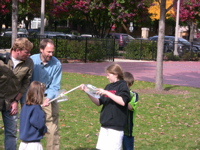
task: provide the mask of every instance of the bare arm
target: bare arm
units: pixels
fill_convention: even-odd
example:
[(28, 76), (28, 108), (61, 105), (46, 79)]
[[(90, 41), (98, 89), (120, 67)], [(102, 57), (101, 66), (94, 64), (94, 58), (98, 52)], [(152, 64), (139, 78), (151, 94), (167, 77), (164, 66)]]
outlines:
[(133, 108), (130, 104), (129, 102), (128, 104), (128, 108), (129, 110), (133, 110)]
[[(100, 104), (99, 99), (95, 98), (94, 97), (89, 95), (90, 94), (87, 94), (88, 96), (95, 105), (100, 106)], [(83, 91), (87, 91), (88, 90), (86, 86), (83, 84), (81, 84), (80, 89)]]
[(95, 105), (100, 106), (100, 104), (99, 99), (95, 98), (94, 97), (89, 95), (90, 94), (87, 94), (88, 96)]
[(116, 95), (106, 90), (102, 89), (98, 89), (97, 92), (97, 94), (102, 95), (106, 95), (118, 104), (122, 106), (125, 106), (125, 104), (121, 96)]

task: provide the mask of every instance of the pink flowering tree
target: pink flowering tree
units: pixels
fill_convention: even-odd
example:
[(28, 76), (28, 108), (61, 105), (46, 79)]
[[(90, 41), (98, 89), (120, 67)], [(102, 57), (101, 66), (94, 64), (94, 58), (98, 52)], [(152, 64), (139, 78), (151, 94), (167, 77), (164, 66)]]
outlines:
[(80, 27), (82, 26), (84, 22), (88, 29), (91, 34), (100, 36), (101, 37), (109, 32), (110, 32), (111, 28), (114, 24), (118, 27), (119, 25), (123, 25), (126, 28), (128, 28), (130, 22), (134, 22), (141, 23), (145, 21), (143, 20), (147, 20), (148, 16), (147, 6), (143, 1), (143, 0), (135, 2), (130, 0), (98, 0), (94, 1), (90, 0), (70, 0), (62, 2), (54, 0), (54, 6), (53, 13), (56, 18), (64, 18), (62, 17), (69, 18), (75, 18), (80, 21)]
[[(9, 14), (11, 7), (11, 3), (10, 5), (11, 1), (12, 0), (1, 0), (0, 3), (0, 33), (2, 29), (2, 24), (6, 22), (7, 18), (6, 20), (7, 17), (7, 14)], [(11, 23), (11, 20), (10, 21)]]
[(200, 19), (200, 0), (181, 0), (180, 3), (180, 22), (183, 23), (187, 24), (189, 28), (189, 41), (191, 41), (192, 43), (194, 36), (194, 31), (199, 23)]

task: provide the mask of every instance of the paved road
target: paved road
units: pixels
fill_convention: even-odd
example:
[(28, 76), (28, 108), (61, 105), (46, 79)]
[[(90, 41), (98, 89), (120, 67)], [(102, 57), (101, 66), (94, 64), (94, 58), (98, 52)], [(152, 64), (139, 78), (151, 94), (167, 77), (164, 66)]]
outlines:
[[(195, 87), (200, 88), (200, 62), (189, 62), (191, 61), (184, 62), (168, 61), (163, 63), (163, 67), (164, 83), (165, 84), (177, 85)], [(125, 60), (116, 59), (115, 62), (121, 65), (124, 71), (128, 71), (132, 73), (134, 76), (136, 80), (143, 81), (155, 82), (156, 74), (156, 62), (154, 61), (136, 61), (126, 60), (126, 62), (123, 61)], [(66, 72), (70, 72), (88, 74), (105, 76), (104, 70), (106, 66), (107, 66), (113, 62), (102, 62), (100, 63), (63, 63), (63, 71)]]

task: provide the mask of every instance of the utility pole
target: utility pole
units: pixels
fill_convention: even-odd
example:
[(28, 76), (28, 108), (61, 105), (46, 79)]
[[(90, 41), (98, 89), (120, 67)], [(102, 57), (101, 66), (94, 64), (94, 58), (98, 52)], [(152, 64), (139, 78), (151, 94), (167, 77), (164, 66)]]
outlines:
[(176, 24), (175, 37), (174, 53), (175, 56), (178, 56), (178, 49), (177, 51), (178, 45), (178, 40), (179, 26), (179, 20), (180, 6), (180, 0), (178, 0), (177, 3), (177, 7), (176, 20)]
[(12, 45), (13, 45), (15, 40), (17, 37), (17, 29), (18, 15), (18, 0), (12, 0)]
[(41, 0), (41, 24), (40, 31), (40, 35), (44, 35), (44, 22), (45, 8), (45, 0)]

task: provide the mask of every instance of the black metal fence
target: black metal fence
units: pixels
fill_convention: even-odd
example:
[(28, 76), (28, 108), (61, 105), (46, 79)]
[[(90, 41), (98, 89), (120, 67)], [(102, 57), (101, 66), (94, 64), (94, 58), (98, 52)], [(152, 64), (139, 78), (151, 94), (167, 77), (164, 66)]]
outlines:
[[(70, 60), (71, 59), (77, 59), (85, 61), (83, 62), (92, 61), (103, 61), (107, 60), (110, 61), (114, 61), (114, 58), (117, 54), (116, 50), (117, 48), (116, 44), (114, 39), (108, 38), (101, 39), (97, 38), (80, 38), (72, 39), (56, 36), (57, 37), (52, 37), (50, 38), (54, 41), (55, 47), (55, 56), (60, 59)], [(31, 52), (31, 54), (39, 53), (39, 46), (40, 40), (48, 37), (37, 36), (33, 36), (31, 37), (27, 37), (33, 44), (34, 46)], [(10, 49), (11, 47), (11, 37), (0, 37), (0, 49)]]
[[(34, 46), (31, 52), (31, 54), (39, 53), (39, 44), (41, 39), (46, 38), (50, 38), (54, 41), (55, 47), (55, 56), (61, 60), (65, 61), (77, 59), (85, 62), (92, 61), (114, 61), (114, 58), (123, 56), (122, 57), (126, 59), (143, 60), (156, 60), (157, 54), (157, 41), (144, 40), (140, 39), (129, 41), (127, 45), (124, 47), (123, 51), (119, 51), (118, 43), (115, 42), (115, 39), (111, 38), (78, 38), (74, 39), (70, 38), (66, 38), (62, 36), (51, 37), (37, 36), (29, 36), (28, 39), (32, 42)], [(166, 53), (163, 56), (165, 60), (199, 60), (200, 55), (200, 51), (195, 51), (189, 50), (191, 51), (182, 51), (181, 55), (177, 57), (173, 56), (173, 51)], [(0, 49), (11, 49), (11, 37), (0, 37)], [(165, 48), (164, 51), (165, 52)]]
[(132, 40), (125, 46), (123, 50), (125, 51), (123, 55), (124, 57), (124, 58), (128, 59), (141, 60), (156, 60), (157, 54), (157, 43), (154, 41), (138, 39), (134, 40)]

